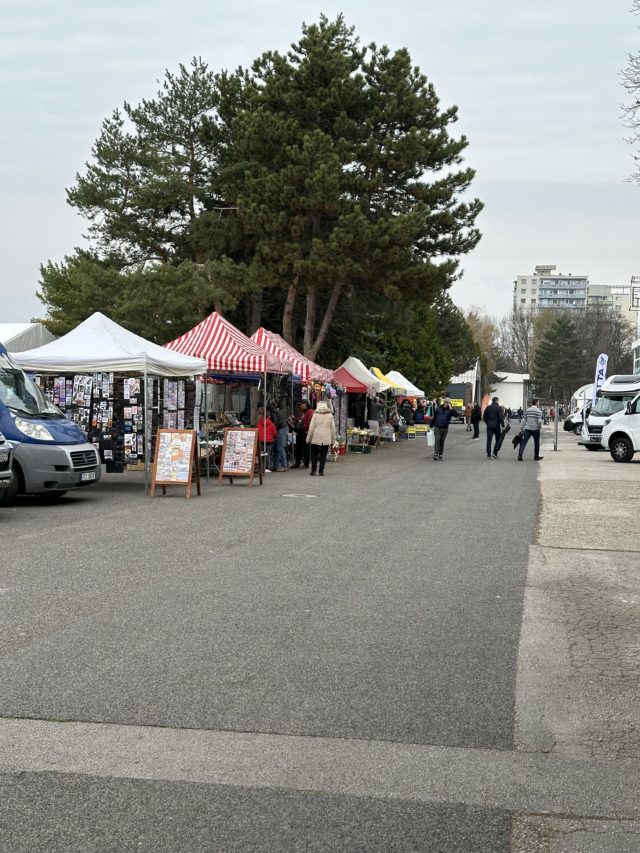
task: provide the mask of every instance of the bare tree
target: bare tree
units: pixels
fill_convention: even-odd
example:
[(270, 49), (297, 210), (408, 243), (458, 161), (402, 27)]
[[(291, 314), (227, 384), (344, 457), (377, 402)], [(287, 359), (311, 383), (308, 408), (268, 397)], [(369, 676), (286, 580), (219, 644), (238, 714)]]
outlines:
[(531, 311), (519, 307), (514, 309), (498, 323), (498, 349), (506, 370), (518, 373), (530, 373), (533, 359), (534, 325)]
[[(623, 106), (623, 119), (625, 126), (631, 130), (631, 135), (625, 140), (637, 150), (640, 143), (640, 53), (628, 53), (626, 66), (622, 73), (622, 85), (631, 97), (631, 101)], [(640, 154), (634, 153), (635, 169), (629, 179), (640, 182)], [(640, 0), (633, 0), (631, 12), (640, 16)]]

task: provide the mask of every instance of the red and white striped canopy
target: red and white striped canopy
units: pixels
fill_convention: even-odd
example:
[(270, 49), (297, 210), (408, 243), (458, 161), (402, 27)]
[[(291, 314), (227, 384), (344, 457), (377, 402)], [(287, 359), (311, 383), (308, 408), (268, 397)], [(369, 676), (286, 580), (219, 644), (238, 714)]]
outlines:
[(308, 382), (310, 374), (309, 363), (302, 357), (294, 355), (286, 350), (275, 341), (272, 333), (261, 327), (250, 338), (261, 347), (282, 360), (290, 363), (292, 367), (292, 372), (300, 376), (303, 383)]
[(215, 311), (186, 333), (165, 345), (168, 348), (186, 355), (193, 355), (207, 360), (208, 370), (224, 373), (230, 372), (241, 373), (292, 373), (293, 369), (290, 361), (286, 361), (269, 352), (244, 334)]
[(331, 382), (333, 377), (333, 371), (322, 367), (316, 364), (298, 352), (295, 348), (279, 335), (270, 331), (264, 329), (260, 329), (264, 336), (268, 337), (273, 343), (287, 354), (289, 358), (293, 358), (307, 365), (308, 369), (308, 378), (324, 382)]

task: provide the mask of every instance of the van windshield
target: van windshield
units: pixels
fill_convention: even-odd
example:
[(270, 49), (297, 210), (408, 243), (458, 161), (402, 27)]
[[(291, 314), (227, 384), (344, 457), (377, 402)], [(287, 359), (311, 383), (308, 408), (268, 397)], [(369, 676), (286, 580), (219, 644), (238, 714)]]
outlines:
[(49, 418), (61, 418), (65, 416), (54, 404), (49, 401), (32, 379), (13, 363), (7, 355), (0, 353), (0, 402), (7, 406), (12, 412), (24, 415)]
[(621, 411), (625, 408), (627, 402), (632, 400), (637, 396), (637, 391), (628, 393), (611, 396), (601, 396), (597, 401), (596, 406), (592, 409), (591, 414), (602, 417), (609, 416), (617, 413)]

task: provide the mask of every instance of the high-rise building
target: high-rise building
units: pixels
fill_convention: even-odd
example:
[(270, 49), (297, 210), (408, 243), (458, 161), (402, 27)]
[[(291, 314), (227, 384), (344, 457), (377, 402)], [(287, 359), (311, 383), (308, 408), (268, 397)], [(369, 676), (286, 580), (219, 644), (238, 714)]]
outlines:
[(588, 279), (587, 275), (557, 274), (555, 265), (536, 265), (534, 275), (518, 275), (514, 283), (513, 296), (513, 308), (543, 309), (556, 308), (566, 310), (583, 307), (586, 303), (587, 297)]
[(634, 362), (634, 366), (633, 370), (634, 374), (640, 374), (640, 276), (633, 276), (631, 280), (630, 293), (630, 311), (636, 311), (637, 337), (632, 345), (632, 349)]

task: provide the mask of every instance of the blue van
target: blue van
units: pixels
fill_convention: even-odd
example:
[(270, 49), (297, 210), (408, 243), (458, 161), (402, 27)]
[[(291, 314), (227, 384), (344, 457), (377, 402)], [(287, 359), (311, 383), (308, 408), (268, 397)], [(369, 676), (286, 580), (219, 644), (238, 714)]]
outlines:
[(71, 489), (90, 485), (100, 481), (102, 470), (98, 454), (79, 427), (65, 417), (58, 407), (49, 401), (33, 380), (13, 362), (5, 347), (0, 343), (0, 431), (13, 447), (12, 476), (10, 487), (0, 490), (0, 505), (10, 505), (18, 494), (39, 495), (55, 501)]

